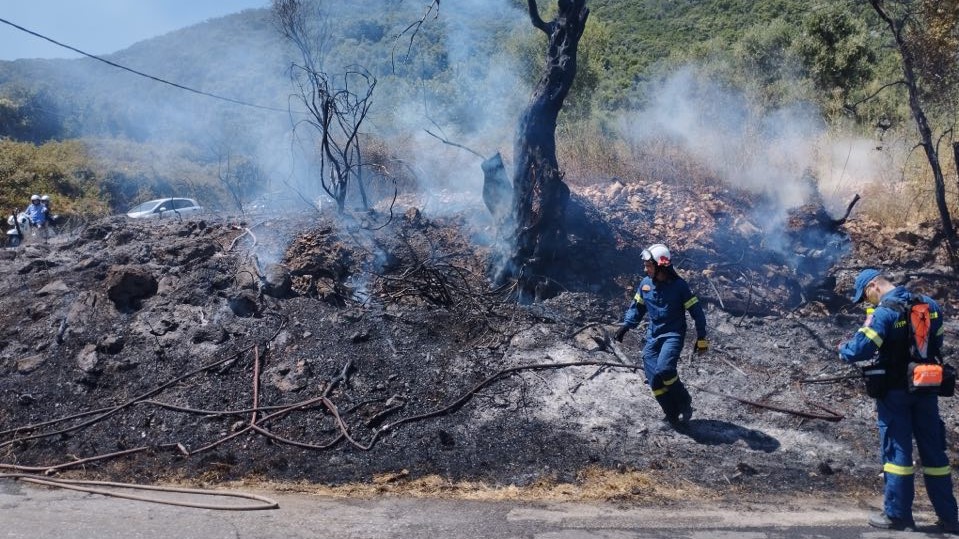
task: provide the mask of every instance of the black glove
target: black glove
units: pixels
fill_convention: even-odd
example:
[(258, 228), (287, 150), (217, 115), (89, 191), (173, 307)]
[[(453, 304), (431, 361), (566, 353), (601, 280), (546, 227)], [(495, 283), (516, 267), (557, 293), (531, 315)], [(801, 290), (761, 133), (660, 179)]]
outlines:
[(629, 328), (625, 326), (621, 326), (616, 332), (614, 336), (614, 339), (618, 342), (622, 342), (625, 335), (629, 329)]

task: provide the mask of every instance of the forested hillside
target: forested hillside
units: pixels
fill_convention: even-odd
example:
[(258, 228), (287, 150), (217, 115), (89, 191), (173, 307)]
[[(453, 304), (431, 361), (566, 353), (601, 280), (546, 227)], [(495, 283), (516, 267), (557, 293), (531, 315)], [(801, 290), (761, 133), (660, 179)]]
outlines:
[[(701, 101), (715, 100), (718, 90), (738, 101), (745, 113), (762, 118), (796, 106), (811, 110), (831, 136), (882, 138), (907, 148), (914, 125), (903, 86), (889, 84), (901, 76), (899, 58), (886, 28), (867, 3), (857, 1), (741, 0), (592, 0), (590, 21), (580, 51), (579, 74), (566, 106), (559, 142), (572, 179), (587, 181), (636, 172), (637, 163), (689, 157), (664, 155), (662, 149), (639, 147), (621, 132), (635, 111), (662, 108), (663, 89), (676, 82), (677, 73), (687, 73)], [(280, 35), (268, 8), (224, 17), (150, 39), (104, 58), (156, 78), (147, 78), (92, 59), (0, 62), (0, 137), (36, 144), (65, 139), (121, 139), (126, 144), (160, 144), (191, 149), (176, 158), (197, 163), (193, 181), (223, 187), (223, 158), (234, 156), (256, 165), (258, 178), (301, 175), (308, 164), (286, 164), (280, 154), (294, 154), (297, 90), (288, 77), (296, 59), (289, 42)], [(485, 155), (509, 149), (516, 115), (538, 77), (542, 62), (541, 37), (530, 27), (524, 1), (501, 0), (447, 5), (424, 15), (421, 4), (406, 2), (343, 3), (328, 7), (329, 45), (323, 54), (325, 70), (334, 77), (355, 66), (368, 71), (376, 80), (370, 126), (364, 132), (374, 153), (410, 160), (403, 152), (421, 152), (425, 130), (436, 131)], [(178, 182), (167, 170), (156, 170), (140, 179), (145, 186)], [(909, 177), (922, 173), (898, 150), (888, 157)], [(117, 190), (105, 189), (103, 194), (114, 207), (131, 202)], [(107, 169), (122, 168), (108, 152), (90, 156)], [(933, 120), (949, 122), (950, 107), (932, 109)], [(680, 168), (694, 171), (702, 164), (687, 161)], [(539, 2), (546, 13), (555, 6)], [(642, 175), (658, 173), (659, 165)]]

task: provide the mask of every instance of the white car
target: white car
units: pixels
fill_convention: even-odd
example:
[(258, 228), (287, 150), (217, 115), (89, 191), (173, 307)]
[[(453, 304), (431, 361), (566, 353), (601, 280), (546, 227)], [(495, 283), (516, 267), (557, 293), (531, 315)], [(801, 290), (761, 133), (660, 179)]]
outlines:
[(186, 198), (164, 198), (147, 201), (132, 208), (126, 214), (129, 218), (139, 219), (172, 218), (187, 216), (203, 211), (203, 207), (199, 206), (194, 199)]

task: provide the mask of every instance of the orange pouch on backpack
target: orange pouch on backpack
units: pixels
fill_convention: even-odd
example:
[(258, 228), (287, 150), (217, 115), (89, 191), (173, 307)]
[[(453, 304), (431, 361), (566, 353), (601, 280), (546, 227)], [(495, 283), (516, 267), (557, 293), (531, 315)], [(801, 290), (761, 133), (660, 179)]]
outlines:
[(938, 364), (909, 363), (909, 387), (911, 391), (926, 390), (935, 390), (937, 393), (943, 381), (943, 367)]

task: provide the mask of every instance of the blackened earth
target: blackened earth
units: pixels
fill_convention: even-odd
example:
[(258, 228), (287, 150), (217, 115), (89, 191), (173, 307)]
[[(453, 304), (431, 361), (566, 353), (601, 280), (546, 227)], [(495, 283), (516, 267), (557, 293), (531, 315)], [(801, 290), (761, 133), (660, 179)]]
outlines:
[[(871, 265), (941, 301), (947, 313), (947, 357), (955, 352), (956, 283), (930, 225), (890, 231), (856, 217), (837, 227), (817, 208), (796, 208), (778, 233), (751, 223), (752, 200), (727, 193), (693, 194), (658, 184), (617, 185), (583, 190), (573, 199), (569, 257), (557, 261), (553, 297), (526, 306), (516, 303), (511, 283), (493, 286), (492, 233), (480, 209), (451, 217), (432, 217), (409, 205), (390, 220), (386, 211), (347, 215), (309, 215), (294, 220), (252, 215), (152, 222), (106, 218), (4, 251), (0, 273), (0, 461), (7, 471), (43, 472), (134, 481), (255, 479), (335, 484), (438, 476), (448, 481), (520, 486), (575, 483), (599, 472), (657, 479), (656, 483), (703, 493), (879, 493), (879, 464), (873, 402), (865, 396), (856, 370), (837, 361), (835, 345), (858, 328), (864, 314), (845, 299), (856, 272)], [(702, 357), (684, 353), (679, 369), (694, 398), (695, 417), (684, 429), (667, 425), (638, 366), (644, 326), (629, 333), (621, 346), (609, 341), (642, 270), (638, 252), (657, 240), (673, 245), (677, 266), (707, 307), (712, 349)], [(959, 416), (951, 399), (942, 401), (951, 457), (955, 461)], [(640, 483), (617, 498), (648, 495)]]

